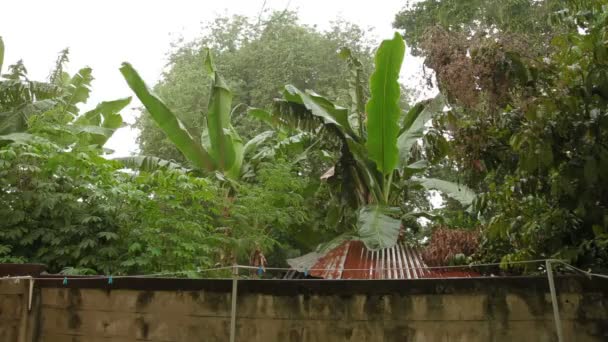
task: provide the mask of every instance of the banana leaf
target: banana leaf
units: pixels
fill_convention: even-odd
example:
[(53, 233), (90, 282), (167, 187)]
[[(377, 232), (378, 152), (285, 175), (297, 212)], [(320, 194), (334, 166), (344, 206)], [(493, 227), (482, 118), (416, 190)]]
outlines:
[(385, 206), (375, 205), (369, 205), (362, 208), (359, 212), (357, 227), (358, 236), (364, 243), (369, 250), (377, 250), (394, 246), (397, 242), (401, 225), (401, 221), (388, 215), (397, 213), (399, 209), (390, 208)]
[(398, 81), (405, 50), (405, 44), (399, 33), (395, 33), (394, 39), (383, 41), (376, 54), (375, 61), (376, 68), (371, 77), (370, 84), (371, 96), (366, 107), (368, 117), (367, 128), (367, 147), (369, 158), (375, 162), (379, 171), (384, 175), (388, 175), (397, 167), (398, 159), (397, 139), (399, 132), (398, 120), (400, 116), (400, 86)]
[(123, 63), (120, 70), (129, 86), (144, 105), (153, 119), (168, 137), (190, 162), (195, 167), (203, 170), (210, 171), (216, 170), (216, 164), (207, 150), (206, 150), (194, 140), (183, 124), (171, 110), (148, 88), (135, 69), (128, 63)]

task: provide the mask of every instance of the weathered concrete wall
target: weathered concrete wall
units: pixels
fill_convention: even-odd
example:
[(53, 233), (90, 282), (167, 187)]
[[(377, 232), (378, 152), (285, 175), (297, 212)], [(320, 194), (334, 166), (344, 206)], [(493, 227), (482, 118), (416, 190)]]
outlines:
[(20, 323), (22, 318), (24, 289), (20, 284), (16, 284), (12, 281), (0, 281), (0, 336), (5, 338), (10, 341), (18, 341), (19, 335)]
[(34, 317), (32, 312), (28, 312), (29, 290), (29, 280), (4, 280), (0, 281), (0, 341), (5, 342), (20, 342), (31, 341), (32, 337), (31, 335), (33, 327), (29, 325)]
[[(237, 323), (237, 341), (512, 341), (556, 341), (550, 298), (546, 278), (488, 278), (470, 279), (379, 281), (259, 281), (239, 281)], [(230, 321), (231, 280), (115, 279), (111, 286), (104, 280), (70, 280), (68, 286), (63, 286), (60, 280), (38, 281), (39, 317), (31, 342), (146, 341), (228, 341)], [(566, 341), (608, 341), (608, 281), (579, 278), (562, 278), (557, 281), (560, 309)], [(12, 318), (16, 315), (18, 300), (1, 306), (13, 308)], [(2, 329), (0, 341), (16, 341), (12, 335), (5, 335)]]

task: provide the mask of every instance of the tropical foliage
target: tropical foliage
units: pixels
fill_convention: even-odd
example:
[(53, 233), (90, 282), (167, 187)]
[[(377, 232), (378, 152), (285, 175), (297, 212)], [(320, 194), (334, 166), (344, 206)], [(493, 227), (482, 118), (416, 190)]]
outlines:
[[(307, 187), (302, 184), (305, 180), (292, 177), (292, 164), (285, 161), (275, 166), (261, 163), (271, 160), (275, 163), (281, 157), (298, 152), (305, 157), (303, 146), (309, 139), (309, 134), (301, 133), (290, 135), (284, 130), (262, 132), (245, 143), (231, 124), (231, 117), (236, 108), (231, 107), (233, 94), (215, 67), (209, 50), (203, 64), (212, 80), (205, 127), (200, 142), (194, 140), (179, 118), (166, 106), (162, 100), (152, 93), (131, 65), (125, 62), (121, 70), (127, 82), (144, 105), (152, 118), (190, 162), (192, 173), (201, 176), (212, 176), (228, 187), (223, 198), (224, 210), (225, 234), (233, 238), (231, 244), (226, 244), (222, 262), (233, 262), (244, 255), (243, 251), (254, 249), (271, 250), (282, 243), (274, 237), (285, 236), (292, 229), (311, 231), (315, 226), (308, 221), (314, 208), (307, 207), (300, 193)], [(123, 165), (141, 170), (178, 169), (186, 172), (190, 169), (159, 158), (138, 156), (120, 159)], [(260, 175), (256, 179), (254, 171), (259, 164)], [(308, 223), (308, 227), (303, 229), (304, 223)], [(300, 242), (295, 245), (306, 245)], [(240, 181), (250, 182), (245, 184)]]
[[(411, 244), (424, 245), (427, 263), (434, 265), (558, 258), (586, 267), (605, 268), (608, 261), (608, 27), (608, 8), (604, 0), (569, 0), (444, 1), (424, 0), (406, 6), (396, 17), (395, 28), (403, 31), (375, 48), (366, 31), (351, 23), (336, 21), (325, 31), (299, 23), (297, 14), (285, 11), (257, 17), (220, 17), (205, 26), (201, 37), (191, 42), (178, 42), (169, 54), (169, 63), (160, 81), (151, 89), (128, 62), (119, 70), (143, 106), (137, 125), (142, 154), (113, 160), (104, 145), (124, 123), (121, 113), (131, 101), (129, 97), (88, 105), (94, 73), (90, 67), (68, 74), (69, 51), (62, 50), (47, 80), (32, 80), (21, 60), (9, 66), (4, 60), (4, 43), (0, 38), (0, 262), (42, 262), (53, 272), (118, 274), (167, 273), (201, 277), (199, 269), (241, 263), (284, 265), (286, 260), (314, 250), (325, 250), (345, 240), (360, 239), (371, 251), (394, 245), (400, 238)], [(414, 55), (424, 58), (426, 83), (439, 93), (436, 97), (410, 104), (411, 93), (399, 82), (406, 51), (404, 37)], [(203, 276), (227, 276), (219, 271)]]
[[(257, 120), (245, 115), (248, 106), (263, 107), (270, 106), (284, 84), (292, 84), (304, 88), (316, 89), (336, 99), (342, 105), (349, 105), (348, 67), (336, 52), (342, 47), (349, 47), (360, 59), (363, 78), (369, 77), (372, 65), (372, 42), (367, 32), (355, 24), (339, 20), (331, 23), (326, 31), (300, 23), (296, 13), (287, 11), (265, 13), (260, 17), (220, 16), (205, 24), (201, 36), (186, 42), (177, 42), (169, 56), (169, 63), (159, 83), (153, 86), (153, 91), (159, 96), (184, 124), (195, 140), (199, 139), (207, 125), (206, 117), (212, 81), (201, 64), (206, 58), (208, 48), (212, 52), (217, 69), (223, 77), (226, 85), (232, 90), (234, 109), (231, 123), (242, 138), (246, 141), (265, 131), (266, 127)], [(138, 141), (142, 154), (183, 163), (187, 160), (159, 128), (150, 115), (144, 111), (136, 123), (141, 132)]]
[[(415, 183), (444, 191), (469, 205), (474, 195), (470, 190), (452, 183), (431, 179), (414, 179), (413, 175), (423, 172), (429, 164), (429, 160), (414, 155), (412, 151), (418, 140), (424, 135), (425, 125), (434, 114), (442, 110), (441, 98), (416, 105), (405, 115), (401, 115), (399, 75), (405, 51), (405, 45), (400, 35), (396, 33), (393, 39), (382, 42), (375, 55), (375, 68), (370, 81), (370, 98), (365, 107), (365, 113), (361, 110), (349, 115), (348, 110), (311, 91), (304, 92), (291, 85), (286, 86), (281, 100), (276, 103), (276, 111), (265, 115), (275, 117), (274, 122), (280, 125), (287, 125), (322, 134), (336, 141), (335, 147), (339, 152), (338, 162), (322, 177), (334, 184), (335, 189), (332, 212), (327, 214), (339, 225), (356, 228), (356, 237), (364, 241), (367, 247), (373, 250), (392, 246), (396, 243), (402, 226), (401, 216), (421, 215), (425, 213), (402, 213), (398, 205), (407, 201), (407, 187)], [(439, 154), (446, 153), (441, 147), (447, 144), (441, 135), (435, 135), (434, 145), (440, 149)], [(429, 159), (440, 159), (440, 156), (428, 154)], [(355, 126), (365, 121), (366, 125), (359, 127)], [(355, 103), (363, 103), (359, 98)], [(350, 63), (356, 67), (357, 63)]]
[(233, 95), (222, 76), (218, 73), (212, 60), (211, 53), (208, 51), (205, 61), (205, 66), (212, 81), (207, 116), (200, 142), (194, 139), (181, 121), (157, 96), (152, 93), (132, 66), (127, 63), (123, 64), (121, 71), (127, 82), (144, 105), (152, 118), (187, 159), (193, 168), (206, 172), (218, 172), (234, 180), (239, 179), (243, 172), (249, 165), (244, 166), (245, 156), (253, 153), (259, 145), (271, 136), (271, 132), (263, 132), (245, 143), (243, 141), (230, 122), (233, 110), (232, 105), (232, 99)]
[[(607, 261), (606, 181), (603, 176), (606, 170), (606, 54), (606, 6), (604, 1), (517, 1), (522, 10), (514, 18), (502, 17), (509, 25), (498, 24), (495, 17), (478, 15), (462, 21), (497, 30), (461, 32), (462, 25), (434, 25), (443, 20), (437, 15), (449, 6), (463, 14), (467, 5), (454, 2), (443, 2), (432, 9), (421, 4), (398, 15), (397, 25), (406, 29), (412, 19), (423, 12), (432, 19), (424, 34), (418, 37), (420, 54), (426, 56), (426, 62), (436, 73), (439, 86), (453, 109), (437, 121), (435, 127), (451, 138), (450, 163), (444, 172), (458, 174), (458, 178), (480, 193), (473, 215), (457, 224), (483, 225), (478, 258), (489, 261), (525, 260), (551, 257), (587, 264), (603, 265)], [(530, 48), (529, 37), (533, 33), (537, 34), (540, 49)], [(462, 17), (448, 16), (445, 20), (460, 20)]]

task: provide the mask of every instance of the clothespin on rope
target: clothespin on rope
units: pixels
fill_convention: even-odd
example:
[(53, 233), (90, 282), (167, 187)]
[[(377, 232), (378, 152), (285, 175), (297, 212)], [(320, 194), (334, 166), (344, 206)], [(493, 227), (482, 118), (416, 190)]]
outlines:
[(111, 274), (108, 279), (108, 284), (111, 285), (113, 284), (113, 278)]
[(64, 276), (63, 283), (64, 286), (68, 284), (68, 279), (69, 278), (65, 277)]

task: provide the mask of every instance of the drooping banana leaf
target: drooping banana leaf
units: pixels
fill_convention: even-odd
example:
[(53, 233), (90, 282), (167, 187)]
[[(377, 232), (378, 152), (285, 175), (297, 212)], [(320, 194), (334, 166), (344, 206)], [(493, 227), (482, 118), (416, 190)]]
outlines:
[(52, 100), (43, 100), (32, 103), (28, 103), (20, 106), (14, 110), (8, 112), (0, 113), (0, 134), (7, 134), (26, 131), (28, 127), (27, 128), (28, 119), (33, 115), (41, 114), (51, 109), (57, 105), (57, 102)]
[(375, 250), (393, 247), (397, 242), (401, 225), (401, 221), (388, 215), (396, 213), (395, 209), (383, 206), (375, 205), (370, 205), (360, 208), (357, 225), (357, 232), (359, 237), (364, 243), (368, 249)]
[(262, 144), (273, 137), (275, 133), (274, 131), (266, 131), (257, 135), (251, 139), (244, 145), (244, 149), (243, 152), (244, 156), (248, 156), (251, 152), (252, 153)]
[[(359, 197), (360, 205), (367, 203), (368, 195), (371, 195), (376, 203), (381, 202), (383, 197), (383, 175), (377, 169), (375, 164), (368, 158), (365, 146), (350, 139), (346, 139), (348, 150), (343, 152), (341, 157), (340, 164), (345, 164), (342, 168), (342, 173), (346, 176), (343, 181), (347, 182), (352, 181), (352, 185), (343, 184), (348, 187), (352, 188), (354, 193)], [(352, 161), (348, 160), (352, 157)], [(345, 195), (350, 196), (350, 194)]]
[(23, 144), (25, 144), (37, 139), (40, 140), (46, 140), (45, 138), (39, 137), (28, 133), (18, 132), (17, 133), (13, 133), (2, 135), (0, 135), (0, 142), (12, 142)]
[(314, 120), (310, 126), (313, 129), (317, 128), (320, 124), (327, 125), (334, 127), (344, 134), (357, 141), (361, 139), (354, 133), (348, 119), (348, 110), (333, 103), (327, 99), (311, 91), (303, 92), (291, 85), (286, 85), (283, 93), (285, 100), (292, 103), (298, 104), (304, 107), (306, 111), (302, 113), (295, 111), (281, 114), (305, 114), (296, 119), (301, 120), (307, 120), (306, 115), (310, 117), (308, 120)]
[(412, 178), (412, 180), (418, 182), (422, 185), (429, 190), (437, 190), (441, 192), (447, 196), (459, 201), (462, 205), (467, 206), (471, 205), (474, 200), (477, 196), (473, 190), (464, 185), (451, 182), (443, 180), (432, 178)]
[(209, 152), (216, 162), (220, 170), (226, 171), (232, 168), (235, 162), (235, 147), (232, 138), (236, 133), (232, 128), (230, 122), (232, 99), (233, 95), (223, 78), (218, 73), (213, 63), (210, 51), (207, 49), (207, 56), (204, 65), (212, 79), (210, 100), (208, 106), (208, 111), (206, 119), (209, 138), (212, 148)]
[(152, 172), (159, 170), (176, 170), (182, 172), (187, 172), (188, 170), (180, 165), (176, 163), (167, 160), (152, 156), (132, 156), (128, 157), (123, 157), (112, 159), (119, 162), (126, 168), (137, 170), (139, 171)]
[(192, 164), (194, 167), (208, 171), (215, 171), (216, 165), (210, 154), (199, 144), (193, 139), (182, 123), (158, 97), (151, 92), (134, 68), (128, 63), (123, 63), (120, 70), (129, 86), (144, 105), (153, 119), (165, 133), (168, 137)]
[(378, 169), (382, 174), (387, 175), (395, 169), (398, 163), (398, 157), (397, 140), (399, 132), (398, 120), (400, 116), (400, 86), (398, 81), (405, 50), (405, 44), (400, 34), (396, 33), (393, 39), (383, 41), (376, 53), (375, 62), (375, 70), (371, 77), (370, 84), (371, 97), (367, 104), (366, 109), (368, 117), (367, 128), (368, 139), (366, 144), (369, 156), (376, 164)]
[(365, 130), (363, 118), (365, 114), (365, 108), (363, 72), (363, 66), (360, 60), (354, 56), (351, 50), (347, 48), (342, 48), (339, 54), (342, 59), (346, 60), (349, 66), (350, 73), (349, 84), (349, 93), (352, 103), (352, 114), (355, 118), (356, 126), (360, 137), (365, 139)]
[(442, 110), (445, 104), (443, 96), (439, 95), (433, 99), (421, 102), (415, 105), (407, 114), (404, 119), (398, 139), (397, 144), (399, 151), (399, 159), (400, 165), (407, 165), (410, 158), (410, 154), (412, 147), (416, 142), (419, 139), (423, 137), (426, 123), (431, 120), (434, 115)]

